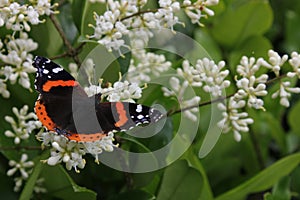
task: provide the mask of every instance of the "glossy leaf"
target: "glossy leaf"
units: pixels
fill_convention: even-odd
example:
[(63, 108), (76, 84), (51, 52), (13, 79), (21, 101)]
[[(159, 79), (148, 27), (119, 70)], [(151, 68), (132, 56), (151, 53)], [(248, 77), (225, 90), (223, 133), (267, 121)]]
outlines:
[(201, 175), (197, 170), (193, 168), (188, 166), (187, 162), (183, 160), (180, 160), (175, 162), (175, 163), (171, 165), (165, 170), (162, 182), (159, 193), (158, 192), (157, 200), (166, 200), (171, 199), (169, 200), (192, 199), (196, 199), (200, 198), (202, 191), (203, 183), (203, 179)]
[(236, 3), (236, 6), (232, 8), (227, 8), (225, 12), (220, 15), (211, 30), (214, 37), (219, 43), (226, 47), (233, 47), (238, 45), (245, 40), (251, 36), (264, 34), (268, 30), (272, 23), (273, 17), (272, 11), (267, 1), (257, 0), (253, 1), (245, 1), (241, 4)]
[(289, 114), (288, 115), (288, 120), (289, 124), (291, 127), (293, 132), (299, 135), (300, 135), (300, 126), (299, 121), (300, 105), (300, 101), (298, 101), (291, 109)]
[(216, 200), (219, 200), (244, 199), (248, 194), (262, 191), (268, 189), (275, 184), (283, 177), (287, 175), (299, 165), (300, 161), (300, 153), (296, 153), (286, 157), (278, 161), (255, 176), (254, 177), (233, 189), (217, 197)]

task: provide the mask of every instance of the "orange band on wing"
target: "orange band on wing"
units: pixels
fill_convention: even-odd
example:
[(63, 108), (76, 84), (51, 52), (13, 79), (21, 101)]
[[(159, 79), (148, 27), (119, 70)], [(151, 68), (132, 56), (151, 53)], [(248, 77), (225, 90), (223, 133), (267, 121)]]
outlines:
[(77, 81), (71, 80), (66, 81), (62, 80), (58, 80), (54, 81), (47, 81), (43, 86), (43, 90), (44, 92), (48, 92), (50, 91), (52, 87), (63, 86), (69, 86), (71, 87), (79, 85)]
[(115, 124), (116, 127), (120, 127), (124, 125), (125, 125), (125, 124), (128, 120), (126, 113), (126, 109), (125, 111), (123, 103), (119, 102), (116, 102), (115, 107), (116, 105), (117, 114), (118, 112), (119, 119)]
[(78, 133), (72, 133), (68, 135), (65, 136), (69, 139), (73, 141), (80, 142), (93, 142), (99, 140), (101, 140), (104, 136), (105, 138), (106, 134), (102, 133), (84, 134)]
[(38, 118), (43, 125), (44, 126), (50, 131), (54, 131), (55, 125), (55, 124), (47, 114), (46, 107), (39, 101), (41, 100), (37, 100), (35, 106), (35, 112)]

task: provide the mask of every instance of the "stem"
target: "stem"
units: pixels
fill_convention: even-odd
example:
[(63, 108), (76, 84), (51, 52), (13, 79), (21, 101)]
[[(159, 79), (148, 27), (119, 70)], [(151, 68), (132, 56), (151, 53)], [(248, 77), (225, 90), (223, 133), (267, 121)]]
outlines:
[(263, 158), (260, 146), (258, 142), (258, 140), (256, 136), (252, 130), (251, 128), (249, 131), (250, 138), (253, 145), (254, 150), (256, 155), (257, 155), (257, 159), (259, 166), (260, 169), (264, 169), (265, 168), (265, 164)]
[(50, 17), (51, 20), (58, 32), (64, 43), (67, 48), (66, 56), (67, 55), (68, 55), (72, 57), (75, 63), (79, 66), (81, 65), (81, 63), (78, 57), (78, 52), (76, 50), (71, 44), (68, 40), (61, 26), (57, 20), (54, 14), (51, 14)]
[(180, 109), (174, 111), (170, 110), (167, 114), (167, 116), (171, 116), (178, 113), (183, 112), (187, 110), (189, 110), (197, 107), (201, 107), (212, 104), (213, 103), (224, 101), (224, 100), (229, 98), (235, 94), (232, 94), (224, 97), (220, 97), (216, 99), (209, 101), (203, 102), (199, 104), (190, 106)]

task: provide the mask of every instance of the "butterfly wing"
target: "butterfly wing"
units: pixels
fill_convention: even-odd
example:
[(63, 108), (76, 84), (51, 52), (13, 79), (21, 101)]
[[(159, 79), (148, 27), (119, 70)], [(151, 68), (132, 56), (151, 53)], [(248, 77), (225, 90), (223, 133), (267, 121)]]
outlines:
[(103, 103), (96, 104), (96, 113), (98, 121), (103, 131), (106, 132), (113, 130), (123, 131), (124, 130), (128, 130), (132, 128), (141, 124), (146, 124), (158, 121), (162, 116), (162, 115), (158, 110), (139, 104), (124, 102), (109, 102)]
[(33, 62), (33, 66), (37, 69), (35, 81), (35, 88), (40, 94), (35, 106), (35, 110), (38, 117), (42, 124), (50, 130), (55, 131), (55, 128), (66, 129), (72, 126), (72, 108), (73, 102), (79, 102), (83, 99), (87, 98), (87, 95), (77, 81), (65, 70), (59, 65), (46, 58), (40, 56), (36, 56)]

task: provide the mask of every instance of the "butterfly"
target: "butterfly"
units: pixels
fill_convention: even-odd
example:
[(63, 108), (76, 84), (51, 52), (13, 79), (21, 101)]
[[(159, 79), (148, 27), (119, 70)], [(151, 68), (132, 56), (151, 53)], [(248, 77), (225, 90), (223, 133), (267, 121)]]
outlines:
[(71, 74), (70, 74), (59, 65), (47, 58), (36, 56), (33, 61), (33, 65), (37, 70), (34, 84), (35, 88), (39, 94), (35, 104), (35, 112), (38, 118), (44, 126), (50, 131), (54, 131), (61, 135), (63, 135), (69, 139), (78, 142), (91, 142), (100, 140), (112, 131), (125, 131), (141, 124), (147, 124), (156, 122), (162, 118), (162, 113), (156, 109), (146, 106), (140, 104), (124, 102), (100, 102), (101, 97), (101, 93), (89, 96)]

